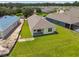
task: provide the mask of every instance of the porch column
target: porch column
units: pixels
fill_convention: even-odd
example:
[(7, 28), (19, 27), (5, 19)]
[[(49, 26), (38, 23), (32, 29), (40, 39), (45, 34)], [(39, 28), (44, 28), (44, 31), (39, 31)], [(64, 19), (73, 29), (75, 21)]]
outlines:
[(71, 23), (69, 26), (69, 29), (71, 29)]

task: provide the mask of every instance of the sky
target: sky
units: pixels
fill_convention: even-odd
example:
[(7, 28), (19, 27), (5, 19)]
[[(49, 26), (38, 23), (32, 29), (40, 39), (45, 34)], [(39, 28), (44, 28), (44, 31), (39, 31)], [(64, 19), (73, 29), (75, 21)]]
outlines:
[(50, 2), (55, 2), (59, 3), (59, 2), (63, 3), (66, 2), (70, 2), (79, 1), (79, 0), (0, 0), (0, 2), (4, 3), (5, 2), (18, 2), (27, 3), (25, 2), (30, 3), (35, 3), (42, 2), (40, 3), (44, 2), (47, 2), (52, 3)]

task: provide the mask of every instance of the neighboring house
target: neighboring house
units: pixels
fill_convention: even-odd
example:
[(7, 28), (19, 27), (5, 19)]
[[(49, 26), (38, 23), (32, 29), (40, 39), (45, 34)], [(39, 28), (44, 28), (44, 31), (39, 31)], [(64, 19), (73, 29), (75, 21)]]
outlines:
[(40, 11), (47, 13), (49, 13), (55, 11), (57, 9), (54, 7), (45, 7), (40, 9), (42, 10)]
[(44, 8), (41, 8), (41, 11), (47, 13), (48, 13), (52, 10), (47, 7)]
[(0, 18), (0, 39), (4, 39), (8, 37), (13, 31), (20, 23), (19, 19), (21, 19), (19, 17), (15, 16), (2, 16), (4, 17)]
[(28, 19), (28, 25), (29, 23), (30, 30), (32, 34), (32, 36), (34, 36), (46, 34), (54, 33), (56, 30), (57, 29), (53, 26), (55, 25), (49, 22), (43, 17), (39, 16), (35, 14), (31, 15), (33, 16), (28, 17), (27, 21)]
[(79, 8), (71, 8), (71, 9), (62, 13), (52, 13), (47, 16), (46, 19), (49, 21), (62, 26), (68, 28), (79, 32)]
[(48, 7), (41, 8), (41, 11), (47, 13), (53, 13), (60, 10), (61, 9), (60, 13), (61, 12), (63, 12), (63, 10), (67, 10), (71, 7), (65, 7), (61, 6), (63, 7), (59, 6), (61, 7), (57, 6), (52, 6), (54, 7), (50, 6), (46, 6)]

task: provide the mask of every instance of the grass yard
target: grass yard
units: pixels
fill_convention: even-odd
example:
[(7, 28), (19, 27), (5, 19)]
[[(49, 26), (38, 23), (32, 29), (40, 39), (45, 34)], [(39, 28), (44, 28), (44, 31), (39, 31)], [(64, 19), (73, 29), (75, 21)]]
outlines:
[(48, 15), (47, 13), (41, 12), (42, 13), (37, 13), (37, 15), (41, 16), (45, 16), (44, 17)]
[(25, 20), (24, 23), (22, 27), (21, 34), (20, 32), (21, 38), (27, 38), (32, 37), (30, 31), (28, 24), (27, 20), (26, 22)]
[[(26, 57), (31, 56), (31, 57), (38, 56), (43, 56), (44, 58), (44, 56), (48, 57), (52, 56), (53, 57), (59, 56), (60, 57), (64, 56), (62, 57), (70, 56), (74, 56), (72, 57), (77, 56), (79, 56), (79, 33), (76, 33), (70, 30), (63, 27), (59, 26), (56, 25), (58, 34), (46, 35), (47, 36), (36, 37), (34, 41), (22, 42), (17, 42), (17, 43), (11, 54), (8, 56), (15, 56), (19, 57), (28, 56)], [(25, 30), (21, 33), (25, 35), (26, 36), (22, 36), (25, 37), (29, 35), (30, 37), (30, 34), (28, 33), (30, 33), (27, 25), (24, 25), (23, 28), (26, 27), (26, 28), (22, 30)], [(26, 33), (28, 34), (25, 34)]]

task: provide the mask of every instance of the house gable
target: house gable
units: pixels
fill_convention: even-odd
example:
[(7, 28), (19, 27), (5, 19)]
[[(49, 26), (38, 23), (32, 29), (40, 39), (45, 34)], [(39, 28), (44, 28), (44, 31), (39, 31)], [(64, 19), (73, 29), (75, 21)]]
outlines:
[(27, 18), (30, 29), (32, 29), (41, 19), (41, 17), (35, 14), (33, 14), (33, 15), (28, 18)]
[(35, 29), (39, 29), (50, 28), (54, 28), (54, 24), (53, 24), (49, 22), (44, 18), (43, 18), (32, 28)]

